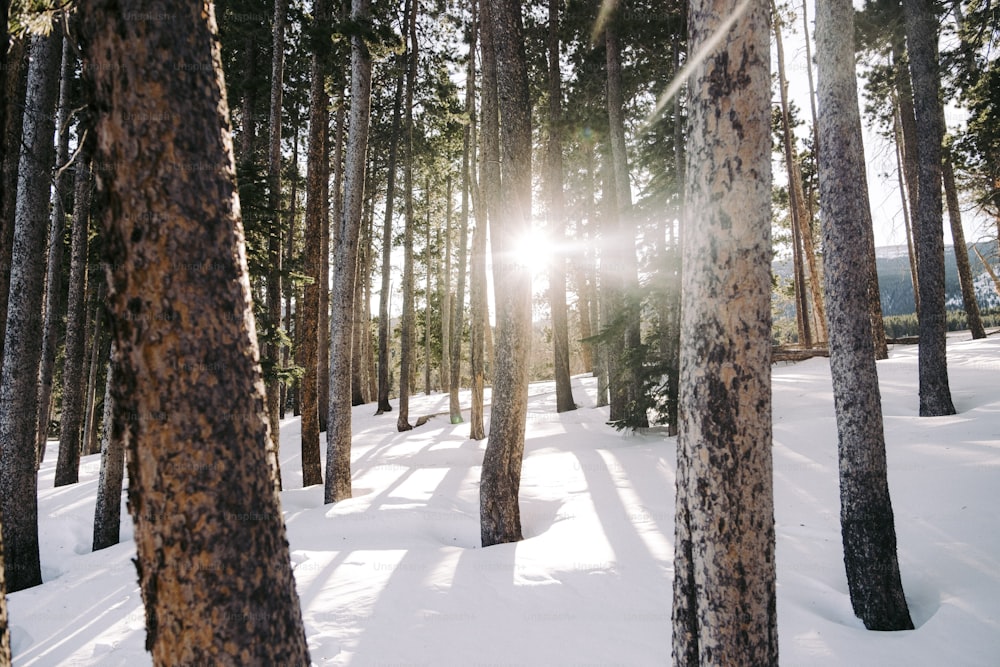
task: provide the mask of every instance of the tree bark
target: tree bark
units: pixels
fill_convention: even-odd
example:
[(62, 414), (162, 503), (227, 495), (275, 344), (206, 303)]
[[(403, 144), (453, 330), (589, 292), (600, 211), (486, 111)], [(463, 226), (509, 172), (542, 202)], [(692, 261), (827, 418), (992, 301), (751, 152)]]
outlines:
[(93, 550), (96, 551), (119, 543), (120, 533), (121, 496), (123, 484), (125, 444), (124, 440), (125, 426), (113, 396), (113, 388), (121, 379), (116, 360), (115, 346), (112, 344), (105, 385), (103, 415), (103, 430), (101, 442), (101, 459), (93, 533)]
[[(476, 208), (476, 225), (473, 235), (470, 268), (470, 379), (471, 395), (470, 418), (470, 439), (481, 440), (486, 438), (484, 411), (484, 393), (486, 364), (490, 356), (486, 346), (489, 324), (486, 265), (486, 253), (488, 229), (497, 213), (500, 180), (499, 123), (496, 52), (494, 47), (492, 9), (490, 1), (481, 3), (478, 26), (481, 39), (482, 67), (481, 101), (482, 109), (482, 154), (480, 182), (481, 206)], [(473, 163), (470, 155), (470, 175)]]
[(327, 48), (321, 35), (326, 35), (326, 0), (316, 0), (313, 6), (315, 35), (311, 44), (309, 145), (307, 159), (305, 255), (306, 274), (313, 281), (304, 285), (298, 325), (301, 329), (300, 363), (304, 371), (300, 382), (301, 400), (301, 450), (303, 486), (310, 486), (322, 483), (320, 436), (320, 412), (326, 410), (326, 406), (319, 403), (318, 383), (319, 375), (319, 321), (322, 255), (320, 239), (323, 227), (329, 224), (325, 214), (326, 190), (325, 184), (329, 176), (329, 162), (327, 158), (328, 110), (329, 99), (325, 91)]
[(91, 204), (91, 155), (93, 138), (84, 144), (75, 173), (74, 184), (74, 210), (71, 233), (70, 269), (63, 376), (62, 410), (60, 420), (60, 443), (55, 476), (55, 486), (77, 483), (85, 398), (84, 364), (87, 335), (86, 327), (88, 267), (88, 232)]
[[(83, 47), (93, 67), (89, 68), (102, 175), (99, 190), (108, 273), (110, 307), (121, 368), (112, 396), (128, 419), (124, 437), (128, 448), (129, 508), (134, 521), (140, 589), (146, 609), (147, 647), (156, 665), (227, 663), (254, 664), (306, 664), (310, 663), (279, 502), (266, 457), (269, 424), (255, 328), (216, 24), (213, 6), (161, 0), (152, 5), (88, 0), (81, 6)], [(136, 21), (125, 18), (140, 11), (172, 16), (172, 21)], [(183, 165), (215, 165), (193, 173)]]
[(955, 255), (959, 275), (964, 307), (967, 316), (968, 324), (973, 339), (980, 339), (986, 337), (975, 292), (962, 221), (950, 151), (945, 151), (942, 163), (942, 176)]
[[(331, 319), (330, 368), (327, 440), (327, 474), (325, 482), (324, 502), (331, 503), (351, 497), (351, 389), (355, 302), (355, 282), (358, 278), (358, 249), (363, 210), (371, 96), (372, 61), (364, 35), (358, 34), (351, 37), (351, 107), (345, 169), (344, 206), (342, 211), (338, 211), (335, 220), (339, 228), (336, 235), (332, 301), (334, 309)], [(352, 0), (351, 21), (359, 25), (367, 25), (370, 20), (370, 0)]]
[[(330, 355), (331, 351), (330, 302), (331, 292), (329, 287), (331, 246), (334, 240), (330, 222), (330, 206), (329, 177), (324, 182), (323, 200), (324, 212), (323, 217), (324, 223), (321, 228), (321, 253), (319, 291), (319, 340), (318, 344), (319, 376), (320, 432), (328, 432), (329, 399), (331, 367)], [(337, 110), (335, 125), (333, 171), (334, 169), (332, 207), (339, 217), (344, 209), (343, 184), (344, 169), (343, 160), (345, 129), (345, 108), (344, 97), (342, 93)]]
[(488, 0), (493, 28), (501, 134), (501, 167), (499, 216), (491, 220), (491, 228), (497, 332), (490, 432), (482, 467), (480, 493), (481, 542), (483, 547), (521, 540), (522, 535), (518, 496), (524, 445), (531, 335), (531, 268), (508, 255), (519, 240), (526, 237), (531, 228), (531, 105), (529, 96), (520, 0)]
[(549, 282), (549, 301), (552, 323), (554, 376), (556, 387), (556, 411), (560, 413), (576, 409), (571, 383), (567, 305), (566, 300), (566, 257), (563, 250), (566, 244), (564, 215), (562, 141), (562, 88), (559, 51), (559, 12), (560, 0), (548, 0), (548, 61), (549, 133), (547, 150), (548, 168), (548, 215), (551, 240), (555, 251), (551, 259)]
[(439, 228), (438, 235), (439, 243), (444, 245), (445, 259), (443, 263), (439, 263), (439, 268), (437, 280), (440, 308), (440, 328), (441, 350), (440, 379), (441, 391), (449, 393), (449, 404), (452, 394), (457, 395), (457, 389), (452, 393), (451, 382), (451, 355), (450, 348), (452, 311), (454, 307), (452, 288), (452, 239), (453, 235), (452, 220), (453, 207), (452, 202), (452, 181), (451, 172), (446, 175), (445, 200), (445, 222), (443, 234)]
[[(685, 230), (683, 265), (680, 419), (677, 458), (677, 485), (673, 622), (673, 658), (676, 665), (774, 665), (778, 663), (772, 469), (770, 279), (771, 248), (770, 229), (771, 186), (770, 145), (769, 7), (765, 1), (723, 4), (694, 0), (689, 5), (689, 52), (698, 54), (706, 41), (718, 34), (722, 37), (696, 64), (690, 77), (686, 183), (686, 219), (699, 221)], [(728, 31), (720, 32), (720, 23), (732, 16), (736, 24)]]
[(914, 99), (919, 167), (917, 213), (914, 219), (917, 236), (920, 301), (918, 370), (919, 384), (919, 411), (921, 416), (937, 416), (955, 414), (947, 375), (945, 288), (942, 205), (941, 198), (941, 162), (944, 127), (939, 98), (940, 82), (937, 55), (937, 21), (932, 4), (927, 0), (903, 0)]
[(8, 307), (0, 389), (0, 514), (3, 518), (3, 541), (8, 592), (14, 592), (42, 583), (38, 550), (36, 454), (37, 386), (41, 349), (39, 343), (42, 334), (41, 305), (45, 275), (46, 237), (49, 214), (49, 188), (38, 185), (49, 183), (54, 154), (53, 142), (55, 111), (59, 82), (62, 30), (56, 25), (48, 36), (32, 36), (18, 172)]
[(872, 337), (868, 316), (868, 276), (871, 259), (865, 246), (856, 242), (871, 225), (854, 63), (853, 34), (853, 8), (850, 0), (830, 0), (817, 4), (817, 46), (820, 122), (819, 180), (826, 267), (825, 283), (830, 327), (830, 361), (838, 431), (842, 538), (849, 591), (854, 611), (869, 630), (900, 630), (913, 629), (902, 588), (896, 552), (896, 539), (887, 478), (883, 419)]
[(41, 361), (39, 374), (37, 436), (37, 464), (41, 463), (44, 456), (51, 410), (52, 383), (62, 305), (61, 281), (63, 260), (63, 235), (65, 224), (65, 170), (68, 166), (69, 150), (69, 132), (68, 123), (73, 66), (76, 59), (69, 40), (63, 40), (59, 95), (56, 129), (57, 137), (56, 168), (48, 240), (47, 267)]
[(284, 56), (284, 30), (288, 0), (274, 0), (272, 31), (272, 72), (269, 111), (268, 176), (268, 241), (267, 316), (270, 339), (265, 348), (265, 356), (271, 368), (271, 376), (266, 389), (268, 415), (270, 423), (270, 442), (268, 451), (277, 492), (281, 490), (280, 451), (280, 427), (282, 380), (278, 374), (281, 366), (281, 305), (282, 295), (281, 208), (281, 115)]
[(424, 330), (424, 393), (426, 397), (432, 393), (431, 362), (431, 332), (432, 328), (431, 317), (431, 277), (433, 272), (432, 263), (431, 232), (431, 182), (429, 176), (425, 182), (425, 264), (425, 287)]
[(399, 410), (397, 418), (397, 430), (401, 432), (412, 429), (409, 420), (409, 399), (412, 365), (412, 344), (415, 314), (414, 309), (413, 238), (415, 225), (413, 207), (413, 99), (418, 57), (416, 27), (417, 2), (412, 1), (408, 6), (410, 12), (407, 18), (407, 65), (404, 100), (404, 129), (405, 153), (404, 176), (404, 206), (405, 212), (402, 320), (400, 338), (400, 369)]
[(84, 406), (84, 415), (82, 437), (82, 455), (92, 455), (98, 453), (100, 445), (95, 434), (95, 412), (97, 377), (100, 365), (100, 359), (103, 341), (103, 305), (105, 290), (103, 283), (99, 283), (99, 287), (95, 290), (91, 320), (90, 351), (90, 357), (87, 366), (87, 379)]
[[(405, 73), (407, 68), (403, 66), (405, 59), (397, 58), (398, 74), (396, 79), (389, 144), (385, 214), (382, 231), (381, 280), (379, 298), (378, 356), (378, 390), (376, 415), (393, 411), (389, 400), (390, 390), (389, 353), (391, 333), (389, 305), (391, 294), (391, 262), (393, 215), (396, 185), (397, 160)], [(409, 16), (409, 0), (407, 0), (404, 15)]]

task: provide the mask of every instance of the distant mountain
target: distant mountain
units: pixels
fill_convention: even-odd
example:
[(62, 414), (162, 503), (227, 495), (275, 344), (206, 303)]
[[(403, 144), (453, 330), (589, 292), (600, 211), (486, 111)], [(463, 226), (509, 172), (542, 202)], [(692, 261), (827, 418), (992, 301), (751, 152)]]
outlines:
[[(915, 308), (907, 247), (896, 245), (876, 248), (876, 259), (883, 315), (901, 315), (915, 313)], [(995, 290), (993, 282), (970, 244), (967, 250), (974, 279), (977, 300), (981, 308), (1000, 308), (1000, 297)], [(961, 310), (963, 305), (955, 255), (953, 246), (945, 246), (946, 307), (951, 310)], [(788, 259), (774, 262), (772, 271), (789, 281), (792, 276), (792, 263)], [(976, 243), (979, 252), (986, 258), (996, 258), (998, 254), (997, 241)]]

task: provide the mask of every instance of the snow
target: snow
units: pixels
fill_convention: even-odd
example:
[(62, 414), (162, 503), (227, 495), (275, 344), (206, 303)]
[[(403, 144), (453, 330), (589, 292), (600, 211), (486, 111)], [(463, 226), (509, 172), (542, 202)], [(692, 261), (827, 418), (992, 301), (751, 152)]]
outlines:
[[(477, 514), (479, 468), (485, 444), (467, 440), (468, 424), (448, 424), (446, 395), (417, 396), (411, 400), (411, 416), (444, 413), (409, 433), (396, 433), (394, 413), (374, 418), (372, 405), (354, 409), (354, 499), (323, 506), (321, 487), (300, 488), (299, 419), (282, 421), (283, 506), (311, 656), (316, 665), (651, 665), (669, 662), (675, 443), (661, 432), (624, 436), (605, 425), (606, 409), (594, 408), (595, 379), (577, 376), (573, 383), (579, 410), (557, 416), (552, 383), (532, 384), (521, 497), (525, 541), (480, 549)], [(850, 611), (839, 535), (836, 439), (828, 360), (774, 366), (774, 460), (780, 654), (782, 665), (1000, 665), (1000, 514), (996, 510), (1000, 480), (1000, 337), (971, 342), (965, 332), (949, 337), (950, 382), (958, 415), (938, 418), (917, 417), (916, 347), (895, 347), (889, 360), (879, 362), (890, 478), (903, 582), (917, 630), (897, 633), (867, 632)], [(52, 442), (39, 476), (41, 555), (45, 585), (8, 596), (15, 665), (150, 665), (144, 646), (144, 616), (133, 564), (132, 524), (123, 506), (122, 545), (89, 553), (99, 457), (84, 457), (79, 485), (53, 489), (56, 443)]]

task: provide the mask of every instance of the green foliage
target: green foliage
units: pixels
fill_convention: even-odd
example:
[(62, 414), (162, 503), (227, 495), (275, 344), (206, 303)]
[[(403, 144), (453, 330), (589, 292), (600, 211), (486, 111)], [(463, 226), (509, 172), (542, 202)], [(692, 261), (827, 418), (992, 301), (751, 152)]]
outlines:
[[(887, 338), (901, 338), (919, 336), (919, 322), (915, 313), (910, 314), (887, 316), (884, 320)], [(948, 310), (947, 315), (947, 331), (962, 331), (968, 329), (968, 323), (966, 313), (962, 310)], [(1000, 308), (981, 311), (981, 315), (985, 328), (1000, 327)]]

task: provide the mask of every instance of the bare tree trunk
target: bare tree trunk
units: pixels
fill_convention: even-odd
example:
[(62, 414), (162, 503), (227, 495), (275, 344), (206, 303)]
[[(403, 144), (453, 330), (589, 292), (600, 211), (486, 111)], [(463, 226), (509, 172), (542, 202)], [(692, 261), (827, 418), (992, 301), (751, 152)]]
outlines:
[(548, 167), (548, 216), (551, 239), (555, 249), (551, 262), (549, 281), (549, 300), (552, 322), (554, 365), (554, 377), (556, 385), (556, 412), (576, 410), (571, 384), (566, 286), (565, 227), (563, 207), (562, 114), (562, 88), (559, 51), (559, 7), (561, 0), (548, 0), (548, 59), (549, 133), (547, 151)]
[(429, 396), (432, 392), (431, 369), (431, 303), (430, 299), (431, 291), (432, 262), (431, 249), (431, 184), (429, 176), (425, 181), (425, 296), (424, 319), (424, 395)]
[(64, 199), (67, 194), (65, 174), (69, 156), (69, 130), (68, 126), (71, 82), (76, 58), (69, 40), (62, 40), (62, 61), (56, 129), (57, 137), (56, 170), (49, 230), (42, 349), (39, 374), (37, 436), (37, 463), (40, 464), (44, 456), (51, 410), (52, 381), (55, 362), (59, 323), (62, 307), (61, 281), (63, 258), (63, 235), (65, 224), (65, 214)]
[(955, 253), (965, 311), (973, 339), (985, 338), (986, 335), (976, 298), (971, 269), (961, 216), (950, 150), (944, 153), (942, 164), (942, 177), (953, 241), (953, 249)]
[[(309, 664), (309, 658), (278, 496), (266, 456), (269, 423), (255, 329), (216, 26), (213, 7), (163, 0), (154, 9), (174, 18), (170, 21), (129, 21), (129, 12), (149, 11), (145, 5), (87, 0), (82, 7), (84, 48), (90, 59), (100, 163), (109, 167), (100, 180), (102, 206), (108, 265), (109, 298), (121, 368), (111, 397), (130, 418), (124, 436), (128, 447), (129, 505), (135, 524), (139, 581), (146, 612), (147, 646), (156, 665), (212, 663), (233, 655), (243, 664)], [(192, 175), (161, 158), (167, 149), (178, 164), (216, 164), (221, 168)], [(212, 364), (212, 382), (196, 370), (199, 364)], [(214, 63), (214, 67), (182, 69), (176, 63)], [(170, 271), (179, 262), (189, 269)]]
[(907, 198), (907, 186), (904, 174), (903, 155), (903, 138), (900, 120), (900, 112), (897, 100), (894, 106), (893, 121), (899, 190), (901, 198), (901, 208), (903, 215), (914, 301), (916, 311), (919, 315), (919, 294), (916, 250), (912, 231), (911, 206)]
[(838, 429), (842, 538), (849, 591), (854, 611), (869, 630), (898, 630), (913, 629), (902, 588), (896, 552), (894, 523), (887, 479), (883, 422), (872, 335), (868, 316), (868, 270), (858, 270), (872, 262), (866, 247), (857, 242), (871, 226), (856, 79), (854, 71), (853, 26), (854, 10), (850, 0), (831, 0), (817, 4), (817, 52), (819, 80), (820, 135), (819, 170), (824, 246), (826, 253), (826, 289), (830, 319), (830, 361)]
[(322, 249), (318, 241), (322, 234), (322, 228), (329, 225), (326, 215), (326, 184), (329, 176), (329, 162), (327, 158), (328, 114), (329, 98), (325, 91), (327, 48), (323, 37), (327, 32), (327, 9), (325, 0), (316, 0), (313, 7), (315, 33), (311, 44), (310, 83), (310, 110), (306, 192), (305, 266), (307, 275), (313, 281), (304, 285), (297, 326), (301, 328), (300, 363), (304, 371), (300, 382), (301, 400), (301, 450), (303, 486), (322, 484), (320, 436), (320, 414), (327, 407), (319, 403), (319, 322), (321, 279)]
[(280, 426), (282, 382), (278, 374), (281, 363), (281, 301), (282, 297), (281, 208), (281, 116), (284, 55), (284, 31), (288, 0), (274, 0), (272, 31), (272, 71), (269, 112), (268, 181), (268, 255), (267, 308), (268, 330), (271, 338), (265, 349), (265, 356), (271, 367), (272, 376), (267, 385), (267, 401), (270, 430), (269, 458), (272, 462), (276, 490), (281, 491), (280, 450)]
[[(319, 340), (318, 344), (319, 376), (320, 432), (328, 432), (328, 412), (331, 368), (330, 353), (330, 339), (331, 335), (330, 318), (330, 261), (332, 237), (332, 229), (329, 223), (330, 205), (329, 178), (325, 178), (323, 183), (324, 223), (321, 227), (321, 253), (319, 291)], [(334, 190), (332, 202), (333, 209), (339, 217), (344, 209), (343, 186), (343, 155), (345, 132), (345, 107), (343, 94), (341, 95), (336, 117), (335, 130), (334, 167)]]
[(22, 128), (24, 116), (23, 112), (26, 95), (28, 64), (28, 38), (14, 39), (7, 55), (8, 68), (4, 73), (4, 100), (2, 104), (7, 114), (3, 128), (4, 159), (0, 176), (3, 180), (3, 198), (0, 222), (0, 360), (3, 356), (4, 334), (6, 327), (9, 302), (12, 256), (16, 213), (18, 168), (21, 151)]
[[(690, 78), (686, 184), (687, 218), (700, 221), (685, 230), (683, 268), (681, 366), (681, 417), (677, 456), (677, 498), (673, 611), (673, 660), (677, 666), (716, 665), (774, 665), (778, 663), (772, 469), (770, 285), (771, 128), (768, 3), (760, 1), (745, 5), (692, 0), (689, 6), (689, 51), (699, 55)], [(721, 39), (701, 57), (699, 53), (716, 34)], [(719, 28), (729, 16), (736, 22), (732, 29)]]
[[(391, 273), (392, 227), (396, 185), (397, 160), (405, 73), (407, 68), (403, 66), (405, 59), (397, 57), (398, 74), (396, 80), (392, 117), (387, 169), (387, 183), (385, 213), (382, 232), (381, 280), (379, 298), (378, 358), (378, 390), (376, 415), (391, 411), (392, 407), (389, 401), (390, 390), (389, 353), (391, 333), (389, 303), (391, 295)], [(410, 0), (406, 0), (404, 15), (409, 16)]]
[(97, 379), (103, 342), (103, 305), (105, 290), (104, 283), (100, 282), (95, 294), (90, 328), (92, 332), (90, 336), (91, 345), (89, 361), (87, 365), (87, 378), (84, 406), (84, 421), (82, 437), (82, 453), (89, 456), (100, 452), (100, 443), (95, 436), (95, 410)]
[(48, 36), (32, 35), (18, 174), (8, 308), (0, 387), (0, 514), (3, 518), (3, 541), (8, 592), (14, 592), (42, 583), (38, 550), (36, 452), (37, 386), (41, 349), (41, 306), (45, 275), (46, 239), (49, 204), (49, 188), (38, 185), (49, 183), (54, 154), (55, 108), (59, 84), (62, 29), (56, 25)]
[(642, 372), (642, 350), (638, 274), (635, 244), (636, 228), (633, 218), (630, 181), (624, 127), (620, 44), (614, 17), (605, 28), (607, 79), (607, 106), (609, 114), (609, 135), (616, 208), (613, 213), (617, 219), (614, 225), (618, 232), (616, 239), (611, 243), (620, 274), (616, 278), (620, 290), (619, 297), (624, 317), (624, 348), (620, 360), (626, 400), (621, 418), (627, 417), (637, 427), (648, 427), (645, 405)]
[(123, 379), (116, 375), (118, 365), (114, 343), (112, 344), (105, 385), (103, 415), (103, 430), (101, 442), (101, 461), (94, 521), (93, 550), (96, 551), (119, 543), (120, 538), (121, 498), (123, 483), (125, 446), (124, 437), (126, 429), (113, 397), (113, 387)]
[(937, 47), (938, 30), (934, 9), (927, 0), (904, 0), (907, 40), (914, 99), (919, 167), (917, 213), (916, 217), (920, 303), (919, 327), (920, 336), (918, 369), (920, 416), (937, 416), (954, 414), (947, 372), (943, 226), (941, 194), (941, 155), (944, 129), (939, 97), (940, 80), (938, 70)]
[[(345, 165), (344, 207), (335, 218), (338, 229), (336, 235), (332, 302), (334, 306), (331, 322), (330, 366), (338, 371), (330, 371), (327, 440), (327, 460), (324, 502), (331, 503), (351, 497), (351, 378), (355, 305), (355, 282), (358, 278), (358, 248), (363, 211), (371, 94), (372, 59), (362, 34), (351, 38), (351, 103), (348, 142)], [(351, 22), (362, 23), (370, 20), (369, 0), (351, 0)]]
[(411, 3), (407, 24), (408, 49), (404, 101), (404, 129), (405, 153), (404, 176), (404, 198), (405, 218), (404, 241), (403, 296), (400, 344), (400, 366), (399, 412), (397, 418), (397, 430), (401, 432), (412, 428), (409, 422), (409, 408), (410, 376), (412, 369), (412, 352), (414, 321), (414, 312), (413, 237), (415, 225), (413, 207), (413, 98), (416, 75), (418, 53), (417, 48), (416, 25), (417, 1)]
[(444, 230), (438, 229), (438, 248), (443, 243), (445, 250), (445, 259), (443, 263), (439, 262), (437, 278), (437, 284), (440, 306), (440, 326), (441, 349), (440, 378), (441, 391), (448, 393), (451, 397), (451, 368), (450, 350), (451, 316), (454, 296), (452, 292), (451, 278), (452, 270), (452, 186), (451, 172), (446, 175), (445, 220)]
[(531, 336), (531, 270), (522, 263), (512, 262), (506, 253), (531, 230), (531, 117), (520, 0), (489, 0), (496, 63), (501, 139), (500, 215), (491, 222), (495, 301), (497, 309), (497, 333), (490, 433), (482, 467), (480, 493), (481, 542), (484, 547), (523, 539), (518, 499), (524, 443)]
[(74, 210), (71, 233), (70, 267), (64, 360), (62, 380), (63, 385), (62, 408), (60, 420), (60, 443), (55, 476), (55, 486), (75, 483), (78, 479), (79, 455), (81, 448), (81, 435), (85, 403), (84, 364), (87, 335), (86, 321), (87, 307), (88, 257), (88, 229), (90, 216), (91, 202), (91, 140), (84, 144), (76, 169), (74, 180)]

